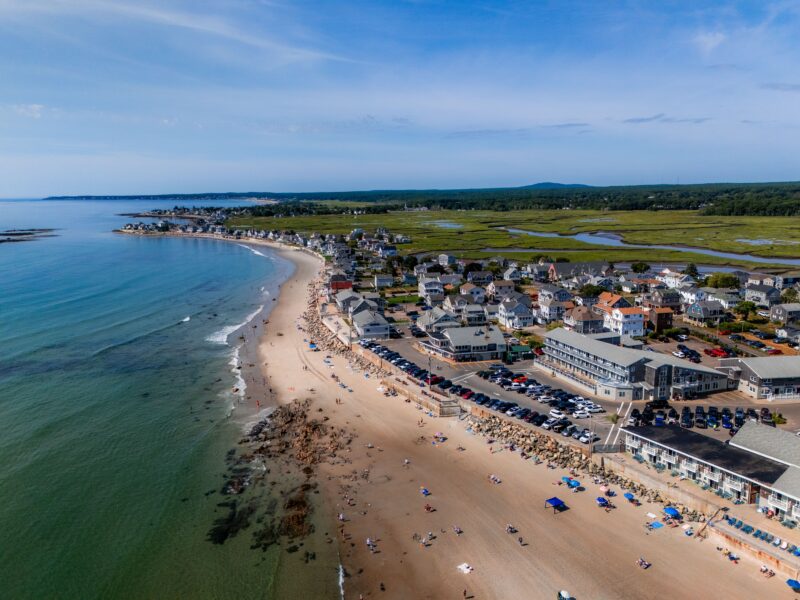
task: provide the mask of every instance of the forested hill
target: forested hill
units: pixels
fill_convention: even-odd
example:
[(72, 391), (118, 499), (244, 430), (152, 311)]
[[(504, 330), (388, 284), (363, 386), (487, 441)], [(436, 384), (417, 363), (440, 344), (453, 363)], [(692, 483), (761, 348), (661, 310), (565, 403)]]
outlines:
[[(552, 209), (665, 210), (693, 209), (711, 215), (743, 215), (800, 216), (800, 182), (779, 183), (671, 185), (599, 187), (545, 183), (513, 188), (459, 189), (447, 190), (387, 190), (297, 193), (250, 192), (242, 193), (217, 193), (151, 196), (128, 196), (124, 198), (161, 200), (170, 199), (183, 203), (200, 200), (227, 199), (269, 199), (281, 202), (319, 203), (325, 201), (341, 201), (380, 204), (381, 208), (371, 206), (371, 211), (385, 210), (395, 205), (449, 209), (479, 209), (507, 211), (525, 209)], [(252, 207), (254, 212), (273, 212), (276, 208)], [(91, 197), (95, 199), (118, 199), (123, 197)], [(311, 207), (306, 207), (310, 213), (316, 211)]]

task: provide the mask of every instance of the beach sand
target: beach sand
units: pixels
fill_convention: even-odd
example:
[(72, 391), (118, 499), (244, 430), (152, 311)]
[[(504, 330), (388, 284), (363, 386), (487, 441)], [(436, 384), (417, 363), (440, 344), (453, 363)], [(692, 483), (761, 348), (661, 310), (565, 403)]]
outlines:
[[(781, 578), (763, 579), (757, 563), (745, 559), (734, 565), (716, 550), (713, 542), (688, 538), (678, 529), (662, 529), (648, 534), (644, 527), (647, 512), (659, 513), (660, 505), (634, 506), (618, 502), (618, 508), (608, 514), (595, 506), (598, 487), (585, 478), (586, 491), (574, 494), (555, 484), (565, 472), (520, 459), (518, 454), (496, 448), (493, 452), (485, 440), (467, 433), (461, 420), (428, 418), (412, 404), (377, 391), (378, 380), (350, 367), (346, 357), (308, 350), (308, 335), (296, 326), (307, 305), (307, 284), (316, 276), (322, 262), (308, 253), (283, 249), (280, 254), (295, 262), (296, 271), (285, 284), (260, 343), (260, 360), (276, 403), (311, 397), (310, 411), (358, 435), (349, 448), (316, 468), (324, 501), (315, 517), (319, 533), (306, 546), (325, 544), (326, 532), (334, 536), (347, 575), (344, 582), (345, 598), (464, 598), (463, 594), (476, 599), (553, 598), (559, 589), (567, 589), (577, 598), (613, 598), (790, 597), (791, 593)], [(324, 563), (290, 570), (299, 577), (335, 578), (332, 565)], [(545, 498), (560, 496), (570, 508), (558, 515), (544, 507)], [(303, 588), (282, 582), (278, 597), (293, 598)], [(412, 538), (415, 533), (426, 537), (430, 531), (435, 537), (426, 548)], [(654, 565), (646, 572), (634, 564), (641, 555)], [(449, 439), (441, 444), (432, 444), (433, 433), (441, 432)], [(330, 376), (335, 373), (353, 392), (340, 388)], [(463, 575), (456, 567), (466, 562), (475, 570)], [(520, 531), (512, 536), (504, 531), (510, 522)], [(305, 597), (327, 597), (330, 588), (322, 585), (319, 595)], [(426, 500), (420, 493), (421, 485), (433, 492)], [(496, 474), (503, 483), (490, 483), (488, 474)], [(375, 542), (375, 553), (366, 546), (367, 537)], [(345, 523), (336, 522), (337, 513), (344, 513)], [(434, 513), (423, 510), (426, 502), (435, 508)], [(463, 534), (456, 536), (453, 526), (461, 527)]]

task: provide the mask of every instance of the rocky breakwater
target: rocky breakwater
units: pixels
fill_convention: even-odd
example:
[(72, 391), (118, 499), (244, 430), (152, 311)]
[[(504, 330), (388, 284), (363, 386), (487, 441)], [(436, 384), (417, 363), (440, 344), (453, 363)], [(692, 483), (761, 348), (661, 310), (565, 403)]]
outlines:
[(351, 347), (343, 343), (321, 320), (319, 299), (322, 291), (323, 282), (316, 280), (308, 285), (308, 304), (303, 316), (305, 323), (304, 330), (319, 349), (329, 353), (345, 357), (354, 369), (358, 369), (378, 377), (387, 377), (392, 374), (385, 369), (381, 369), (368, 360), (353, 351)]
[(484, 419), (471, 415), (466, 421), (467, 429), (490, 440), (501, 443), (507, 449), (518, 452), (522, 458), (532, 460), (536, 463), (546, 463), (548, 467), (565, 469), (574, 475), (583, 474), (588, 475), (594, 483), (619, 486), (623, 491), (632, 493), (638, 502), (658, 503), (676, 508), (686, 521), (705, 522), (710, 516), (670, 499), (666, 493), (644, 485), (627, 476), (615, 473), (602, 458), (597, 462), (588, 457), (582, 448), (562, 443), (554, 437), (494, 416)]

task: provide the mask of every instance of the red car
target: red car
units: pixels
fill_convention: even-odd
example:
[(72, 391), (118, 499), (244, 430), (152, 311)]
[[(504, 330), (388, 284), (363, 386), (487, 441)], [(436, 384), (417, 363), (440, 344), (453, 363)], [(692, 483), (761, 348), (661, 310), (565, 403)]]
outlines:
[(783, 354), (782, 350), (775, 348), (773, 348), (767, 351), (768, 356), (769, 355), (779, 355)]
[(720, 330), (719, 333), (719, 335), (730, 335), (731, 333), (731, 331), (727, 330)]
[(464, 399), (468, 399), (475, 394), (474, 393), (472, 390), (467, 390), (463, 392), (462, 391), (461, 397)]

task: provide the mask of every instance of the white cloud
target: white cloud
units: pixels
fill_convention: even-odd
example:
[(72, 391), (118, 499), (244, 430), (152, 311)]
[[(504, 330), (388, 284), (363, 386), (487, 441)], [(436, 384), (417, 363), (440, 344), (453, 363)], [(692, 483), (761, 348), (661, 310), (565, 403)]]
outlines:
[(44, 105), (40, 104), (22, 104), (18, 105), (14, 105), (13, 108), (16, 113), (20, 115), (28, 118), (37, 119), (41, 118), (43, 110), (45, 109)]
[(712, 32), (699, 32), (693, 39), (694, 44), (696, 45), (703, 54), (709, 54), (724, 42), (727, 38), (726, 34), (719, 31)]

